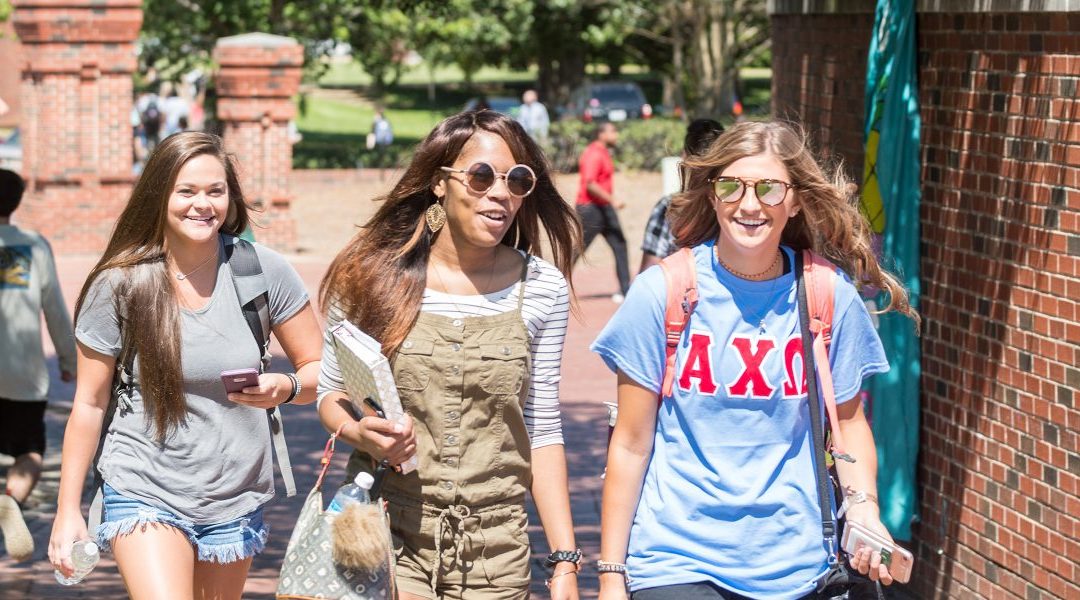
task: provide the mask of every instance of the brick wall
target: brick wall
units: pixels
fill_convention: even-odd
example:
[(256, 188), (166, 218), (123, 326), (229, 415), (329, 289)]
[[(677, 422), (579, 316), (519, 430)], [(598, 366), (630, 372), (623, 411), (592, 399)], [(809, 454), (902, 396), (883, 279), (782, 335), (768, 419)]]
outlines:
[(844, 161), (847, 173), (857, 181), (861, 179), (863, 154), (863, 92), (869, 36), (873, 21), (873, 14), (857, 13), (853, 14), (812, 15), (785, 14), (772, 16), (773, 65), (772, 100), (774, 116), (799, 122), (804, 126), (822, 152)]
[(10, 17), (6, 22), (0, 23), (0, 65), (0, 97), (10, 108), (8, 113), (0, 115), (0, 127), (14, 127), (19, 125), (21, 114), (20, 79), (21, 47), (16, 36)]
[(16, 0), (12, 20), (22, 46), (19, 68), (21, 72), (23, 171), (28, 190), (14, 220), (42, 232), (60, 252), (99, 252), (104, 247), (115, 220), (132, 187), (132, 132), (129, 113), (132, 101), (132, 73), (135, 67), (135, 41), (142, 19), (140, 0)]
[(247, 201), (259, 211), (254, 214), (255, 235), (259, 241), (284, 251), (291, 252), (297, 248), (296, 224), (290, 209), (292, 198), (288, 186), (292, 160), (292, 147), (288, 137), (288, 124), (295, 114), (295, 107), (291, 97), (298, 91), (304, 57), (302, 46), (290, 38), (257, 33), (222, 38), (215, 47), (214, 56), (220, 67), (217, 77), (217, 113), (224, 126), (223, 134), (228, 148), (236, 154)]
[[(924, 316), (920, 476), (921, 522), (915, 529), (917, 566), (911, 587), (919, 597), (980, 598), (1080, 598), (1080, 406), (1080, 134), (1080, 35), (1080, 12), (953, 13), (928, 11), (919, 14), (918, 36), (923, 168), (922, 231), (922, 309)], [(773, 94), (776, 111), (799, 114), (808, 128), (858, 170), (861, 166), (863, 81), (872, 14), (822, 15), (775, 14), (773, 18), (774, 70)]]

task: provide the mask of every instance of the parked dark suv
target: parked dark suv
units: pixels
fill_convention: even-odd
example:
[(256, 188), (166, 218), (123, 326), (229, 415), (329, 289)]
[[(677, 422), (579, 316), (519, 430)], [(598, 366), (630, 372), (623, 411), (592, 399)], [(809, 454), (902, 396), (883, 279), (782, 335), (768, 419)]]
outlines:
[(618, 122), (630, 119), (647, 119), (653, 116), (653, 109), (647, 102), (641, 89), (635, 82), (615, 81), (585, 83), (573, 92), (570, 99), (561, 114), (562, 118), (576, 118), (585, 122), (604, 121)]

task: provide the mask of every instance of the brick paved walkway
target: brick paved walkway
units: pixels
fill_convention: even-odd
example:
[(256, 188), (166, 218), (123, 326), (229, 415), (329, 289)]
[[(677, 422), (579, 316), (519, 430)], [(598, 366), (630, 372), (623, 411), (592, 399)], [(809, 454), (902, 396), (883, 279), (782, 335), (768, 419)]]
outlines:
[[(599, 504), (606, 424), (602, 401), (613, 398), (614, 378), (587, 347), (615, 308), (608, 298), (617, 288), (610, 266), (584, 266), (575, 276), (579, 301), (579, 319), (572, 319), (566, 345), (562, 391), (564, 430), (567, 442), (573, 505), (578, 541), (586, 555), (595, 558), (599, 548)], [(45, 553), (55, 509), (61, 443), (74, 385), (61, 383), (54, 373), (49, 410), (47, 414), (48, 448), (43, 479), (36, 490), (26, 515), (37, 545), (32, 561), (16, 564), (6, 556), (0, 556), (0, 600), (20, 600), (30, 598), (82, 598), (108, 599), (125, 597), (121, 581), (111, 557), (106, 554), (98, 568), (84, 583), (69, 589), (55, 584)], [(268, 506), (265, 516), (272, 535), (266, 551), (253, 563), (244, 598), (272, 599), (279, 567), (293, 522), (307, 492), (314, 483), (316, 466), (326, 437), (312, 407), (285, 406), (285, 425), (299, 492), (293, 499), (279, 498)], [(71, 305), (93, 261), (89, 258), (61, 257), (58, 263), (66, 299)], [(542, 558), (549, 552), (534, 510), (530, 533), (534, 550), (534, 598), (546, 598)], [(292, 259), (313, 294), (328, 259), (301, 255)], [(596, 596), (597, 579), (593, 567), (587, 566), (580, 579), (585, 598)], [(5, 473), (9, 462), (0, 464), (0, 477)]]

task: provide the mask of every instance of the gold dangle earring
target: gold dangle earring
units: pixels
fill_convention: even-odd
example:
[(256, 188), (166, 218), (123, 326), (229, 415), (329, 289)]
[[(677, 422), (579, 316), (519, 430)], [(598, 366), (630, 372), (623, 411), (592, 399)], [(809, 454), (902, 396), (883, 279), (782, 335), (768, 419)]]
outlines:
[(432, 234), (437, 233), (444, 225), (446, 221), (446, 212), (442, 204), (441, 196), (436, 202), (429, 206), (425, 213), (425, 220), (428, 228)]

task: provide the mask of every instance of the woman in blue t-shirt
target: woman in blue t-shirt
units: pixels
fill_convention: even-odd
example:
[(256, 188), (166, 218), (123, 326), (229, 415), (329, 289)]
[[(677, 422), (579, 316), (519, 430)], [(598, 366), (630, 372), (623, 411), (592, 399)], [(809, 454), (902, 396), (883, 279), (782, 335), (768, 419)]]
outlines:
[[(602, 511), (601, 599), (625, 598), (627, 586), (636, 600), (745, 597), (789, 599), (815, 596), (817, 583), (828, 570), (828, 544), (823, 540), (807, 397), (793, 265), (796, 251), (809, 248), (837, 263), (846, 274), (836, 283), (829, 359), (838, 403), (838, 429), (856, 463), (838, 462), (837, 471), (850, 505), (846, 517), (888, 537), (876, 503), (876, 451), (872, 434), (857, 396), (864, 378), (888, 370), (888, 360), (852, 280), (887, 291), (892, 309), (918, 319), (900, 282), (880, 268), (872, 249), (870, 228), (849, 197), (844, 176), (827, 174), (813, 158), (803, 135), (782, 123), (740, 123), (721, 135), (706, 154), (689, 160), (686, 192), (674, 198), (669, 218), (679, 246), (692, 248), (700, 299), (678, 346), (672, 394), (657, 408), (665, 362), (665, 283), (661, 269), (653, 267), (638, 277), (623, 304), (592, 346), (618, 375), (619, 418), (610, 444)], [(849, 559), (856, 570), (887, 585), (893, 579), (877, 554), (861, 550)]]

